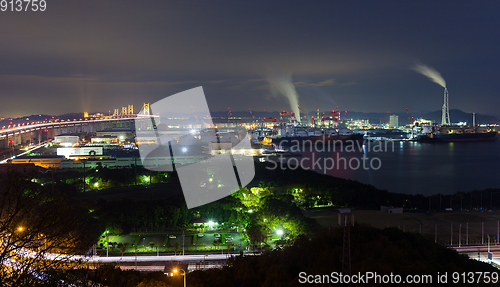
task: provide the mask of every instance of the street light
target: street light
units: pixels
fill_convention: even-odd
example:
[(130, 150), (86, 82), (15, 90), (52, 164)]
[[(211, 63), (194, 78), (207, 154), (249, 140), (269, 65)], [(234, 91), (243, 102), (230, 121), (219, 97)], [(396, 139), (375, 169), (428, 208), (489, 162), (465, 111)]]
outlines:
[(184, 281), (184, 287), (186, 287), (186, 274), (185, 270), (181, 269), (174, 269), (173, 272), (176, 273), (179, 271), (183, 271)]

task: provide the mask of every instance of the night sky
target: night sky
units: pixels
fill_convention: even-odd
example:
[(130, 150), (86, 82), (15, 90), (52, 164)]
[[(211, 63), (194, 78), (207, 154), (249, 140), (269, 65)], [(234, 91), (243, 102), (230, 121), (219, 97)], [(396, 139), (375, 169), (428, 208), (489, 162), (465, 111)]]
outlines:
[(372, 112), (402, 112), (407, 107), (410, 112), (440, 110), (443, 103), (443, 88), (410, 68), (416, 64), (425, 64), (439, 71), (446, 81), (450, 94), (450, 107), (480, 113), (499, 115), (500, 43), (500, 1), (203, 1), (129, 1), (47, 0), (47, 10), (43, 12), (0, 12), (0, 116), (21, 116), (35, 114), (60, 114), (72, 112), (105, 112), (133, 103), (137, 112), (144, 101), (152, 103), (170, 95), (202, 85), (212, 111), (242, 110), (268, 111), (290, 109), (286, 98), (272, 96), (267, 79), (270, 72), (291, 75), (299, 96), (299, 103), (306, 112), (317, 108)]

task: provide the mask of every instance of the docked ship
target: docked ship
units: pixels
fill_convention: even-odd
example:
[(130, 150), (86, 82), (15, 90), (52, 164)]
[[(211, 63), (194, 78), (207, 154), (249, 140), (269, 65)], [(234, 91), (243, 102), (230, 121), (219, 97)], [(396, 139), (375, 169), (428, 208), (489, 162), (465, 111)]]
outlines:
[(296, 127), (291, 132), (282, 134), (283, 136), (273, 138), (272, 142), (278, 146), (305, 145), (309, 145), (321, 143), (322, 144), (351, 144), (355, 141), (363, 141), (363, 134), (359, 134), (353, 133), (351, 129), (343, 128), (339, 129), (335, 128), (320, 129)]
[[(351, 144), (357, 141), (363, 141), (363, 134), (358, 134), (347, 128), (339, 128), (338, 124), (340, 116), (339, 112), (334, 111), (330, 112), (322, 113), (321, 118), (318, 109), (318, 115), (315, 121), (313, 117), (311, 125), (306, 118), (307, 125), (297, 123), (294, 112), (288, 113), (284, 111), (280, 114), (279, 124), (276, 118), (266, 120), (276, 123), (271, 129), (256, 129), (252, 135), (252, 141), (253, 145), (258, 145), (265, 146), (270, 145), (278, 147), (283, 147), (297, 145), (327, 144), (331, 145), (340, 144)], [(286, 119), (289, 119), (288, 123)]]
[(431, 127), (430, 132), (425, 132), (417, 136), (417, 141), (425, 143), (446, 142), (461, 142), (484, 141), (492, 141), (496, 140), (497, 132), (491, 131), (483, 127), (473, 127), (467, 126), (463, 127), (459, 126), (441, 126), (439, 127)]

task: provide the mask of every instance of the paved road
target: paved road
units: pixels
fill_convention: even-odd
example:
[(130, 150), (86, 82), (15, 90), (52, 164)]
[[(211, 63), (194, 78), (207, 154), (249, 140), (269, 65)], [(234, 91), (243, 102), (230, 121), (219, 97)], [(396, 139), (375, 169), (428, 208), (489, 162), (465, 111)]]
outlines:
[[(211, 254), (207, 255), (196, 255), (174, 256), (156, 256), (152, 255), (144, 256), (137, 256), (137, 263), (138, 262), (143, 262), (166, 261), (193, 261), (216, 260), (225, 260), (231, 256), (237, 255), (235, 254), (230, 254), (229, 256), (226, 254)], [(85, 258), (90, 262), (96, 263), (127, 262), (136, 262), (136, 257), (133, 255), (122, 256), (112, 257), (89, 257)]]

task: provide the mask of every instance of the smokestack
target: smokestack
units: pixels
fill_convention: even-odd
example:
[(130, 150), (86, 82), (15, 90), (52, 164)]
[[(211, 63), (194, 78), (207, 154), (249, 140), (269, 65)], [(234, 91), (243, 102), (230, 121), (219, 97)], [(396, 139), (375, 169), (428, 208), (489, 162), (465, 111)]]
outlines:
[(299, 98), (298, 94), (293, 83), (291, 73), (283, 73), (276, 71), (268, 73), (267, 79), (270, 89), (271, 95), (276, 96), (281, 95), (288, 99), (291, 109), (291, 110), (295, 115), (295, 120), (300, 124), (300, 113), (297, 106), (298, 106)]
[(442, 109), (442, 120), (441, 125), (451, 125), (451, 123), (449, 113), (449, 94), (447, 89), (445, 86), (444, 93), (444, 103)]

